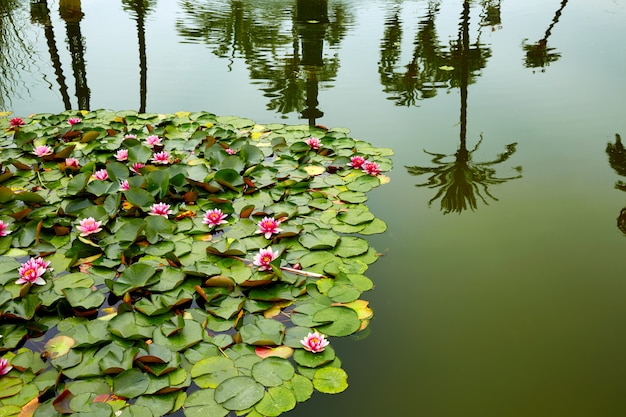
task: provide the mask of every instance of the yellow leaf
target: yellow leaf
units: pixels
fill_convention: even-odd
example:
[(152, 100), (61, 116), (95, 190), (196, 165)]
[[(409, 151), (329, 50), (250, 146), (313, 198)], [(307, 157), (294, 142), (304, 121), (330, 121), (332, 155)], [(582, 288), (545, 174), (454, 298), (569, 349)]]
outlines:
[(326, 171), (324, 167), (315, 165), (305, 166), (304, 169), (308, 175), (312, 176), (316, 176), (321, 174), (325, 172)]

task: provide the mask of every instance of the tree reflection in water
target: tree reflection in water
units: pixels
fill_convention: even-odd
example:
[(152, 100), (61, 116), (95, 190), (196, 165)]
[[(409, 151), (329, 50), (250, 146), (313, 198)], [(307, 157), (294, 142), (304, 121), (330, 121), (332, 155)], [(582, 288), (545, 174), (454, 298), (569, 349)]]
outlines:
[[(606, 151), (610, 165), (618, 175), (626, 177), (626, 150), (623, 145), (619, 134), (615, 134), (615, 144), (609, 142), (606, 147)], [(620, 212), (617, 218), (617, 228), (626, 236), (626, 206)], [(615, 188), (626, 192), (626, 184), (623, 180), (618, 180), (615, 185)]]
[(452, 155), (424, 152), (435, 157), (431, 160), (437, 166), (431, 167), (410, 166), (406, 167), (409, 174), (416, 175), (430, 174), (428, 182), (416, 185), (420, 187), (439, 188), (437, 194), (430, 200), (429, 204), (436, 200), (441, 198), (441, 208), (444, 214), (452, 212), (460, 213), (464, 210), (477, 208), (478, 199), (488, 205), (486, 197), (498, 201), (489, 191), (488, 187), (521, 177), (521, 167), (517, 167), (518, 174), (510, 177), (497, 177), (493, 166), (506, 161), (515, 152), (516, 142), (506, 146), (506, 151), (501, 154), (494, 160), (486, 162), (472, 162), (472, 155), (478, 148), (482, 142), (482, 135), (475, 148), (468, 152), (466, 141), (467, 131), (467, 108), (468, 86), (471, 81), (470, 74), (474, 72), (476, 67), (483, 68), (487, 57), (491, 54), (477, 42), (471, 46), (469, 39), (469, 28), (470, 6), (469, 2), (465, 0), (461, 17), (460, 31), (457, 41), (451, 44), (450, 63), (454, 65), (450, 70), (451, 76), (450, 82), (451, 86), (458, 86), (460, 90), (461, 105), (460, 114), (460, 146), (454, 155), (454, 160), (448, 162), (443, 159)]
[(496, 171), (492, 166), (506, 161), (515, 151), (516, 143), (506, 145), (506, 151), (502, 153), (493, 161), (473, 163), (471, 154), (476, 151), (482, 142), (482, 134), (479, 141), (472, 151), (467, 150), (465, 141), (461, 141), (461, 146), (454, 155), (455, 159), (449, 163), (442, 160), (451, 155), (427, 153), (435, 157), (431, 160), (438, 166), (430, 167), (421, 167), (417, 166), (407, 167), (407, 171), (413, 175), (431, 174), (427, 182), (422, 184), (417, 184), (418, 187), (426, 186), (430, 188), (439, 188), (437, 194), (430, 200), (429, 204), (441, 197), (441, 208), (445, 214), (452, 212), (460, 213), (464, 210), (477, 208), (477, 196), (484, 204), (488, 204), (485, 195), (495, 201), (499, 200), (489, 192), (488, 187), (492, 185), (503, 183), (512, 179), (520, 178), (521, 174), (515, 176), (501, 178), (496, 176)]
[(24, 14), (24, 3), (18, 0), (0, 0), (0, 112), (11, 108), (11, 97), (19, 97), (22, 90), (28, 94), (29, 87), (20, 75), (26, 72), (30, 72), (33, 68), (38, 69), (33, 59), (37, 54), (36, 50), (24, 34), (28, 32), (27, 26), (28, 22)]
[(556, 61), (560, 58), (561, 54), (555, 51), (555, 48), (548, 47), (548, 39), (552, 32), (552, 30), (558, 21), (564, 8), (569, 0), (562, 0), (560, 7), (556, 12), (552, 21), (545, 33), (543, 38), (534, 44), (529, 44), (523, 43), (523, 48), (526, 53), (525, 62), (525, 66), (529, 68), (540, 68), (543, 73), (546, 67), (551, 63)]
[[(332, 48), (340, 42), (345, 35), (347, 24), (352, 18), (345, 3), (338, 1), (329, 6), (327, 0), (297, 0), (293, 2), (277, 1), (233, 1), (225, 3), (212, 0), (198, 1), (180, 1), (183, 14), (176, 22), (177, 32), (188, 42), (202, 42), (211, 46), (215, 55), (229, 60), (229, 67), (235, 59), (241, 57), (246, 63), (252, 82), (258, 85), (268, 99), (268, 109), (284, 115), (295, 111), (312, 124), (324, 114), (318, 107), (318, 91), (321, 86), (328, 87), (335, 80), (339, 67), (339, 57), (333, 54), (323, 54), (324, 44)], [(291, 26), (291, 30), (285, 30), (284, 25)], [(282, 16), (291, 18), (283, 21)]]

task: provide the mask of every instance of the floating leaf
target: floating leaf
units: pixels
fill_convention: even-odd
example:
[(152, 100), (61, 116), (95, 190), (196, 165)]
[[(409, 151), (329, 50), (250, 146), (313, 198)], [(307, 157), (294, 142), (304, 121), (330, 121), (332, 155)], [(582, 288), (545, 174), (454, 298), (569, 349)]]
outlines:
[(220, 404), (228, 410), (244, 410), (250, 408), (262, 399), (265, 391), (263, 386), (250, 377), (246, 376), (236, 376), (223, 381), (215, 390), (214, 398), (216, 402)]
[(329, 366), (320, 369), (315, 372), (313, 380), (314, 388), (323, 393), (334, 394), (342, 392), (348, 387), (347, 379), (347, 375), (343, 369)]

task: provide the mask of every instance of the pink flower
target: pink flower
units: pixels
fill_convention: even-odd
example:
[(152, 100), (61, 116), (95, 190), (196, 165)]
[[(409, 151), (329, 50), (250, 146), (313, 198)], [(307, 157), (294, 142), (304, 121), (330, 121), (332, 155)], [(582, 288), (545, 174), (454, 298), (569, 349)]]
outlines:
[(360, 156), (355, 156), (351, 157), (351, 162), (347, 165), (356, 169), (360, 169), (366, 161), (366, 159), (364, 157)]
[(45, 145), (39, 145), (41, 146), (36, 146), (33, 153), (35, 155), (39, 157), (50, 155), (53, 153), (53, 149), (49, 146)]
[(128, 180), (123, 180), (119, 183), (121, 190), (125, 191), (130, 189), (130, 186)]
[(96, 221), (93, 217), (89, 217), (79, 221), (79, 226), (76, 228), (81, 232), (80, 236), (87, 236), (91, 234), (96, 233), (102, 230), (101, 226), (102, 222), (100, 221)]
[(128, 150), (126, 149), (119, 149), (114, 156), (117, 160), (118, 161), (124, 161), (128, 159)]
[(94, 173), (92, 176), (94, 179), (103, 181), (108, 179), (108, 173), (106, 169), (101, 169), (99, 170), (94, 172)]
[(35, 258), (31, 258), (26, 262), (21, 265), (19, 269), (20, 278), (14, 283), (18, 284), (31, 283), (38, 285), (44, 285), (45, 281), (42, 277), (47, 270), (50, 263), (49, 261), (44, 261), (42, 258), (39, 257)]
[(280, 222), (272, 218), (268, 217), (265, 217), (256, 225), (260, 228), (254, 233), (260, 233), (264, 234), (265, 238), (268, 239), (270, 238), (272, 234), (277, 234), (283, 230), (279, 228)]
[(225, 150), (229, 155), (233, 155), (237, 153), (239, 151), (234, 149), (228, 148), (225, 149)]
[(168, 164), (172, 161), (170, 161), (170, 155), (165, 151), (160, 152), (154, 153), (153, 157), (152, 157), (151, 161), (156, 164)]
[(124, 137), (124, 139), (136, 139), (137, 136), (133, 134), (126, 134)]
[(162, 216), (167, 218), (169, 214), (173, 213), (170, 209), (170, 205), (165, 203), (156, 203), (151, 206), (151, 210), (150, 215), (155, 215)]
[(8, 230), (8, 225), (6, 224), (1, 220), (0, 221), (0, 237), (4, 237), (13, 232), (10, 230)]
[(272, 269), (270, 263), (278, 257), (278, 251), (273, 252), (270, 246), (264, 249), (260, 249), (258, 253), (254, 256), (253, 261), (253, 265), (258, 266), (259, 271), (263, 271)]
[(146, 138), (146, 144), (151, 147), (155, 146), (156, 145), (160, 145), (162, 144), (162, 140), (156, 135), (151, 135)]
[(23, 119), (19, 117), (14, 117), (16, 118), (12, 118), (9, 123), (12, 128), (20, 127), (21, 126), (25, 125), (25, 123)]
[(78, 159), (74, 158), (66, 158), (65, 163), (67, 167), (75, 167), (75, 168), (79, 167), (79, 163)]
[(325, 337), (324, 335), (319, 333), (316, 330), (314, 333), (310, 333), (303, 339), (300, 342), (303, 346), (305, 350), (314, 353), (318, 353), (324, 351), (325, 347), (329, 345), (329, 341)]
[(362, 168), (363, 171), (370, 175), (376, 176), (377, 175), (381, 172), (380, 168), (378, 164), (374, 162), (367, 161), (363, 163)]
[(141, 174), (140, 169), (141, 169), (145, 167), (145, 164), (138, 162), (135, 163), (134, 162), (130, 168), (130, 170), (134, 172), (134, 173)]
[(72, 118), (68, 119), (68, 123), (72, 126), (74, 125), (82, 122), (82, 119), (77, 117)]
[(320, 139), (313, 137), (309, 137), (311, 138), (307, 138), (304, 142), (308, 144), (309, 145), (311, 149), (317, 150), (321, 147), (321, 143)]
[(7, 374), (13, 367), (8, 364), (8, 360), (4, 358), (0, 358), (0, 376)]
[(225, 219), (228, 216), (219, 209), (213, 209), (208, 211), (207, 211), (204, 217), (202, 222), (210, 227), (216, 226), (228, 223)]

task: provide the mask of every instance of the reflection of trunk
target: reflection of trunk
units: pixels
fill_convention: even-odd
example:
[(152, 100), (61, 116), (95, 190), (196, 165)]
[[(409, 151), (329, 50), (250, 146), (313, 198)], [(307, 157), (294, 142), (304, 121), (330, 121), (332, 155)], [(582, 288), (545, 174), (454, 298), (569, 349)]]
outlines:
[(146, 11), (144, 7), (143, 1), (136, 1), (137, 25), (137, 30), (139, 49), (140, 79), (140, 105), (139, 112), (143, 113), (146, 111), (147, 89), (147, 63), (146, 50), (145, 27), (145, 17)]
[(81, 10), (81, 4), (80, 0), (61, 0), (59, 4), (60, 14), (65, 21), (69, 48), (72, 61), (72, 66), (75, 79), (76, 97), (77, 95), (79, 109), (89, 110), (89, 104), (90, 92), (87, 85), (86, 74), (86, 67), (84, 57), (84, 49), (83, 40), (80, 29), (80, 24), (83, 14)]
[(459, 56), (461, 61), (457, 64), (460, 66), (460, 93), (461, 99), (460, 122), (460, 151), (463, 150), (467, 155), (466, 144), (467, 118), (467, 101), (468, 91), (469, 69), (469, 14), (470, 12), (469, 1), (465, 0), (463, 10), (461, 28), (459, 43), (460, 51)]
[(296, 17), (298, 32), (301, 38), (302, 50), (302, 63), (307, 74), (306, 89), (306, 107), (301, 114), (302, 117), (308, 119), (310, 127), (316, 125), (316, 119), (321, 117), (325, 114), (317, 108), (318, 103), (319, 81), (318, 83), (317, 73), (324, 64), (323, 59), (323, 49), (326, 27), (329, 21), (327, 15), (327, 0), (297, 0), (297, 6)]
[(540, 42), (544, 43), (542, 44), (547, 44), (547, 41), (555, 24), (558, 22), (562, 12), (568, 1), (569, 0), (562, 0), (560, 8), (556, 11), (555, 15), (552, 22), (546, 31), (544, 37)]
[(55, 40), (53, 27), (50, 16), (50, 12), (47, 4), (47, 0), (39, 0), (35, 3), (31, 3), (31, 15), (33, 19), (44, 26), (44, 31), (52, 63), (63, 101), (65, 110), (71, 109), (71, 104), (67, 86), (65, 80), (59, 55)]

